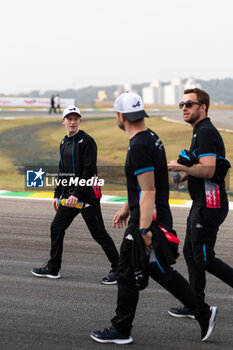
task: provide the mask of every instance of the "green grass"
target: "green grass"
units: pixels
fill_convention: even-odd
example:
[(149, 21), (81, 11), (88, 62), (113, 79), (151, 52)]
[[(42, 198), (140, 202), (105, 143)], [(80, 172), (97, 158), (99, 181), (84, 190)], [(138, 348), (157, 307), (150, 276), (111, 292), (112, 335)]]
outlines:
[[(0, 189), (24, 191), (25, 176), (20, 173), (19, 169), (21, 164), (34, 163), (38, 164), (42, 159), (44, 163), (53, 165), (58, 163), (59, 155), (59, 145), (61, 140), (65, 134), (65, 130), (59, 119), (55, 120), (50, 118), (35, 119), (0, 120), (0, 159), (1, 163), (0, 176)], [(83, 129), (95, 139), (98, 146), (98, 166), (108, 165), (123, 166), (128, 146), (128, 140), (125, 133), (117, 127), (116, 122), (114, 118), (83, 118), (81, 129)], [(162, 140), (165, 146), (168, 160), (176, 159), (181, 149), (189, 148), (192, 132), (192, 128), (186, 124), (179, 124), (167, 122), (160, 117), (154, 117), (146, 120), (147, 126), (154, 130)], [(221, 132), (227, 151), (227, 157), (233, 165), (233, 151), (232, 146), (233, 134), (224, 132)], [(119, 188), (119, 192), (110, 193), (115, 189), (114, 184), (109, 184), (103, 192), (116, 195), (125, 195), (125, 184)], [(171, 198), (188, 198), (188, 193), (177, 192), (171, 192)], [(231, 170), (230, 175), (230, 184), (232, 184), (233, 176)]]
[[(108, 119), (110, 120), (92, 121), (87, 121), (82, 123), (80, 128), (85, 130), (89, 134), (93, 136), (98, 146), (98, 160), (99, 164), (107, 163), (109, 164), (120, 165), (124, 164), (126, 152), (127, 152), (129, 142), (124, 132), (118, 128), (115, 119)], [(189, 147), (192, 131), (189, 125), (171, 123), (163, 121), (161, 117), (155, 117), (147, 120), (147, 126), (154, 130), (157, 134), (158, 133), (164, 144), (166, 149), (168, 159), (176, 159), (178, 154), (181, 149)], [(49, 142), (50, 146), (54, 147), (59, 144), (64, 135), (64, 128), (57, 127), (59, 128), (54, 129)], [(50, 134), (50, 131), (43, 131), (41, 133), (41, 139), (46, 140)]]

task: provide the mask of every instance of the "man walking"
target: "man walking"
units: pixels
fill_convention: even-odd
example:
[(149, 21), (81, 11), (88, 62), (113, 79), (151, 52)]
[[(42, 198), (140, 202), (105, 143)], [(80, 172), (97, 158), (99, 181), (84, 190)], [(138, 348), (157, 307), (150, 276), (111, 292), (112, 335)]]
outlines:
[(54, 96), (54, 104), (56, 112), (61, 113), (60, 99), (60, 95), (59, 94), (56, 94), (55, 98)]
[(49, 114), (53, 113), (52, 112), (56, 113), (55, 100), (54, 102), (55, 97), (54, 93), (52, 96), (51, 94), (50, 105)]
[[(116, 100), (114, 106), (118, 125), (126, 134), (129, 139), (129, 147), (125, 164), (125, 170), (127, 182), (128, 200), (125, 204), (115, 215), (113, 221), (114, 227), (122, 227), (130, 216), (121, 247), (120, 256), (117, 272), (118, 292), (116, 315), (112, 318), (110, 327), (91, 333), (91, 337), (96, 341), (102, 343), (128, 344), (134, 341), (130, 335), (138, 301), (139, 295), (132, 265), (132, 248), (133, 242), (137, 237), (142, 238), (146, 251), (152, 262), (149, 266), (150, 276), (174, 296), (180, 300), (192, 310), (201, 327), (201, 338), (203, 342), (212, 334), (218, 307), (210, 307), (202, 301), (198, 301), (194, 292), (184, 278), (167, 264), (163, 254), (164, 250), (155, 245), (153, 236), (153, 249), (152, 245), (152, 228), (157, 222), (172, 229), (172, 218), (168, 202), (169, 192), (168, 175), (165, 151), (162, 142), (154, 132), (146, 127), (144, 118), (148, 117), (145, 111), (141, 97), (134, 93), (128, 92), (120, 95)], [(164, 232), (160, 231), (159, 238), (160, 242), (164, 236)]]
[[(215, 256), (214, 248), (219, 227), (226, 217), (228, 212), (228, 200), (225, 188), (224, 178), (230, 165), (225, 158), (225, 149), (223, 141), (218, 131), (211, 122), (207, 115), (210, 101), (209, 96), (206, 92), (197, 88), (185, 90), (183, 98), (179, 105), (182, 110), (184, 121), (192, 125), (193, 131), (193, 135), (189, 151), (182, 150), (178, 162), (174, 160), (168, 164), (169, 171), (182, 171), (180, 178), (175, 185), (188, 179), (188, 189), (193, 203), (187, 221), (186, 236), (183, 251), (188, 269), (190, 284), (198, 296), (199, 300), (204, 301), (205, 295), (204, 291), (206, 283), (206, 270), (233, 288), (233, 269)], [(171, 308), (168, 313), (176, 317), (187, 317), (194, 318), (190, 309), (186, 307), (179, 308)]]
[[(80, 212), (92, 236), (104, 251), (111, 264), (111, 269), (107, 277), (102, 279), (102, 284), (116, 284), (116, 270), (119, 258), (118, 252), (112, 239), (106, 231), (103, 220), (100, 205), (101, 192), (99, 186), (83, 186), (69, 181), (71, 176), (85, 181), (97, 177), (97, 147), (94, 139), (79, 128), (81, 121), (81, 114), (79, 109), (75, 106), (70, 106), (63, 110), (62, 122), (65, 127), (67, 134), (60, 144), (60, 157), (59, 170), (61, 175), (60, 179), (66, 179), (69, 186), (63, 185), (64, 181), (57, 186), (54, 193), (53, 208), (57, 212), (51, 225), (51, 244), (50, 259), (45, 267), (32, 269), (32, 274), (38, 277), (60, 278), (60, 271), (62, 259), (63, 243), (65, 232), (75, 218)], [(65, 198), (67, 206), (59, 205), (59, 198)], [(79, 208), (73, 208), (78, 202), (85, 203)]]

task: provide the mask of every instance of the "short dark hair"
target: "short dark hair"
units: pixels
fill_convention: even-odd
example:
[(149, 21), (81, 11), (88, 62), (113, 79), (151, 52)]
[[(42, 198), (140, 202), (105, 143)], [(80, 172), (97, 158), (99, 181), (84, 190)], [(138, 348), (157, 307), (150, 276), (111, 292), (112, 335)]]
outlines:
[(130, 123), (135, 123), (133, 124), (139, 123), (146, 118), (143, 117), (134, 121), (131, 121), (127, 119), (127, 115), (128, 114), (123, 114), (124, 116), (128, 121)]
[(184, 94), (188, 94), (195, 93), (197, 95), (197, 99), (199, 103), (207, 105), (206, 106), (206, 115), (207, 115), (210, 103), (210, 98), (208, 93), (203, 90), (202, 90), (198, 88), (194, 88), (192, 89), (188, 89), (184, 90)]

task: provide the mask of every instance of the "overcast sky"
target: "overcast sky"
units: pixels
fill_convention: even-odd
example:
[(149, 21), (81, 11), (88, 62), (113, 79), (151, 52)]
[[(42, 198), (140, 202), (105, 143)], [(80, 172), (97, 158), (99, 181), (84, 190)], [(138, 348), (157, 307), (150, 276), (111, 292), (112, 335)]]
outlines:
[(1, 0), (0, 41), (0, 93), (12, 93), (25, 92), (35, 89), (43, 90), (52, 89), (80, 88), (92, 85), (96, 86), (129, 83), (137, 83), (148, 82), (158, 79), (162, 81), (168, 81), (177, 77), (184, 78), (191, 76), (206, 80), (217, 78), (233, 77), (233, 4), (232, 0), (110, 0)]

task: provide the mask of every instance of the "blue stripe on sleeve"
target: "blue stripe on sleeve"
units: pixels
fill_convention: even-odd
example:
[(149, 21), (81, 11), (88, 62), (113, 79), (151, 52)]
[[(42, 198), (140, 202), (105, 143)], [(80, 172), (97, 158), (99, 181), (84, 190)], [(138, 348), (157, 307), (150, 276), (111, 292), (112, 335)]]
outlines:
[(205, 153), (207, 154), (202, 154), (197, 157), (199, 158), (207, 156), (213, 156), (217, 157), (217, 155), (213, 153)]
[(180, 156), (182, 156), (182, 157), (187, 159), (190, 160), (191, 160), (189, 156), (187, 155), (185, 150), (181, 150), (183, 151), (180, 151)]
[(134, 173), (135, 176), (140, 174), (143, 173), (151, 171), (154, 171), (154, 167), (152, 166), (150, 167), (148, 167), (136, 170)]
[(197, 157), (196, 153), (198, 150), (199, 149), (195, 149), (193, 152), (193, 156), (198, 159), (198, 155)]
[(221, 159), (226, 161), (228, 162), (230, 161), (225, 158), (221, 156), (217, 156), (217, 159)]

